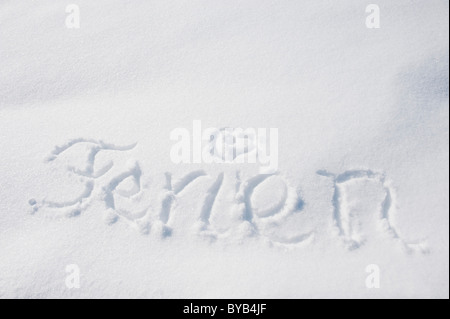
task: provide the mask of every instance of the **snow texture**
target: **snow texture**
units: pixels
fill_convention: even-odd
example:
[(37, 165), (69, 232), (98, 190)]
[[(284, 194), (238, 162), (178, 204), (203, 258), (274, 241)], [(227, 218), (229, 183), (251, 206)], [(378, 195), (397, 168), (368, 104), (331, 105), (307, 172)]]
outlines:
[[(174, 1), (0, 0), (0, 298), (449, 298), (449, 50), (448, 1), (376, 0), (380, 10), (380, 28), (366, 28), (367, 3), (359, 0), (337, 1), (320, 0)], [(194, 120), (201, 120), (204, 127), (279, 128), (279, 165), (277, 173), (262, 175), (253, 164), (172, 164), (170, 132), (177, 127), (191, 130)], [(80, 28), (67, 28), (66, 21), (72, 13), (65, 10), (71, 2), (80, 8)], [(379, 266), (380, 288), (371, 288), (367, 283), (371, 265)], [(80, 288), (66, 285), (73, 269), (80, 273)]]

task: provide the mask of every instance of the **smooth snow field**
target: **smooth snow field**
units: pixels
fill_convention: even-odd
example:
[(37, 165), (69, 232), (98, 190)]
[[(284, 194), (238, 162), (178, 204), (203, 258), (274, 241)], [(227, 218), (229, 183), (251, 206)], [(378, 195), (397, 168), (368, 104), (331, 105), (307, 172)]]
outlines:
[[(411, 1), (313, 0), (157, 0), (69, 0), (0, 0), (0, 298), (445, 298), (449, 297), (449, 2), (444, 0)], [(257, 135), (246, 134), (253, 128)]]

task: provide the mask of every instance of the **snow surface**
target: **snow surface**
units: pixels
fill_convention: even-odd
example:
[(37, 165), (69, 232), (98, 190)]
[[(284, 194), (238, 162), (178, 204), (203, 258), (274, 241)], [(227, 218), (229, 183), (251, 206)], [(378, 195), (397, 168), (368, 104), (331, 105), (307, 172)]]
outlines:
[[(449, 123), (448, 86), (449, 50), (448, 1), (376, 1), (381, 10), (381, 29), (366, 29), (366, 1), (285, 0), (207, 1), (139, 1), (73, 0), (80, 8), (80, 29), (67, 29), (65, 23), (67, 1), (0, 0), (0, 298), (336, 298), (449, 298)], [(204, 127), (279, 128), (279, 173), (273, 176), (260, 176), (256, 165), (206, 164), (172, 164), (170, 132), (177, 127), (192, 130), (193, 120), (201, 120)], [(66, 265), (77, 265), (81, 273), (80, 289), (68, 289)], [(368, 264), (380, 266), (380, 289), (366, 287)]]

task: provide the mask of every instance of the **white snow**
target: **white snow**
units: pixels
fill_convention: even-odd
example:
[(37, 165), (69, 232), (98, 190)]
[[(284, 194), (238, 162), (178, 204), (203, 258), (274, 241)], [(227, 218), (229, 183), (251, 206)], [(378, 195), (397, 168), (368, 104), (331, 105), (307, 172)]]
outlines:
[[(358, 0), (338, 1), (317, 0), (173, 1), (1, 0), (0, 5), (0, 298), (449, 298), (449, 118), (448, 95), (449, 32), (448, 1), (379, 1), (381, 24), (379, 30), (365, 27), (367, 2)], [(279, 128), (279, 171), (276, 176), (260, 175), (258, 164), (172, 164), (170, 132), (177, 128), (191, 129), (194, 120), (201, 120), (204, 127)], [(66, 6), (73, 3), (80, 7), (80, 29), (66, 28)], [(367, 288), (368, 265), (378, 265), (380, 272), (380, 288)], [(79, 268), (80, 289), (69, 289), (66, 284), (71, 264)]]

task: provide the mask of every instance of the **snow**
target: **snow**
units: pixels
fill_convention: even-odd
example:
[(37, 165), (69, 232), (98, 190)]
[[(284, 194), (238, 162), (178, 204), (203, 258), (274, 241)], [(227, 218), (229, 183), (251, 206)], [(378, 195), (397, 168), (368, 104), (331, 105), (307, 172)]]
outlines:
[[(365, 27), (367, 2), (356, 0), (342, 2), (321, 0), (173, 1), (73, 1), (80, 7), (80, 29), (68, 29), (65, 23), (67, 1), (0, 1), (0, 298), (449, 298), (449, 138), (448, 71), (449, 51), (448, 2), (437, 0), (423, 2), (378, 0), (381, 22), (379, 30)], [(259, 175), (259, 164), (174, 164), (171, 160), (171, 132), (178, 128), (192, 129), (194, 121), (201, 120), (203, 127), (278, 128), (278, 174)], [(81, 276), (79, 290), (67, 287), (68, 265), (77, 265)], [(369, 265), (379, 266), (380, 288), (366, 287)]]

